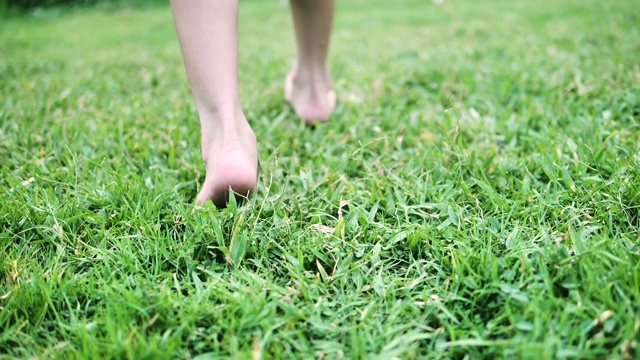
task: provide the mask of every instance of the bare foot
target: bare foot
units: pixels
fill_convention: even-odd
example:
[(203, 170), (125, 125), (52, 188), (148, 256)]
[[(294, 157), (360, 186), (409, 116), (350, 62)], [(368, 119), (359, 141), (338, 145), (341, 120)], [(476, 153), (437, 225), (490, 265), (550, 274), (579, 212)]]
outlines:
[(249, 196), (256, 188), (258, 181), (258, 157), (256, 137), (246, 120), (241, 118), (239, 129), (232, 131), (222, 131), (222, 134), (213, 132), (205, 125), (203, 125), (202, 141), (203, 157), (207, 167), (205, 181), (196, 201), (197, 204), (203, 204), (210, 199), (219, 208), (226, 207), (230, 194), (234, 193), (237, 201), (241, 201)]
[(335, 93), (332, 89), (332, 85), (330, 76), (327, 71), (300, 71), (295, 68), (287, 75), (285, 82), (285, 99), (289, 101), (298, 116), (302, 118), (308, 126), (317, 123), (323, 123), (327, 122), (330, 115), (334, 111), (336, 104), (336, 98)]

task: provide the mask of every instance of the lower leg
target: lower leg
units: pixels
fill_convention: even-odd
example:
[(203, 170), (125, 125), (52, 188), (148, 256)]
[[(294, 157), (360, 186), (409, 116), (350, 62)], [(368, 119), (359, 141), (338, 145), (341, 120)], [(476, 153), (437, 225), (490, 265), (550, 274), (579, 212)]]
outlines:
[(229, 189), (242, 196), (246, 196), (257, 186), (257, 163), (258, 159), (256, 138), (243, 113), (240, 102), (238, 79), (238, 1), (180, 0), (171, 0), (171, 6), (189, 80), (199, 115), (202, 133), (202, 153), (207, 169), (205, 181), (197, 199), (199, 205), (211, 199), (217, 206), (224, 206), (229, 195)]
[(297, 49), (298, 49), (296, 61), (285, 82), (285, 96), (290, 102), (298, 115), (302, 117), (307, 123), (320, 122), (326, 122), (335, 107), (335, 95), (332, 89), (332, 84), (328, 64), (328, 56), (331, 32), (333, 23), (334, 5), (334, 0), (290, 0), (296, 36)]

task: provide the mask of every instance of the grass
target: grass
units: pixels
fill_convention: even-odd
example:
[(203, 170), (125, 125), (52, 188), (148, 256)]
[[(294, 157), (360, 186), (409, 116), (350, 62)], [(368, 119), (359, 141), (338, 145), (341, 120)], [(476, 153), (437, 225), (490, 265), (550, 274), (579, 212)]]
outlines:
[(193, 210), (193, 201), (205, 174), (199, 151), (199, 131), (169, 8), (42, 11), (32, 16), (7, 19), (0, 24), (0, 268), (0, 357), (83, 358), (434, 358), (638, 358), (640, 351), (640, 50), (639, 5), (632, 1), (446, 1), (440, 5), (426, 1), (339, 0), (332, 51), (332, 70), (340, 103), (330, 123), (313, 130), (304, 127), (282, 98), (282, 82), (295, 51), (288, 10), (283, 2), (243, 2), (241, 6), (241, 74), (244, 109), (259, 138), (262, 174), (259, 191), (249, 203), (219, 211), (210, 206)]

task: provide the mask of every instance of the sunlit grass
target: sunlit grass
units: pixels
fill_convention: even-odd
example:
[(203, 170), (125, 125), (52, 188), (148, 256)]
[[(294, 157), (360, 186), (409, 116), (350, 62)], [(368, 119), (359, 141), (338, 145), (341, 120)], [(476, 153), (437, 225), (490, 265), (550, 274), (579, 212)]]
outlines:
[(330, 123), (313, 130), (305, 127), (283, 100), (282, 83), (295, 51), (288, 9), (283, 2), (243, 2), (241, 6), (241, 76), (244, 109), (260, 141), (262, 176), (259, 191), (249, 203), (219, 211), (210, 206), (193, 210), (193, 201), (205, 174), (199, 150), (199, 131), (169, 8), (44, 11), (34, 16), (3, 20), (0, 29), (0, 357), (206, 358), (210, 357), (391, 358), (637, 358), (640, 329), (640, 62), (639, 6), (631, 1), (444, 1), (353, 1), (339, 2), (332, 47), (332, 70), (340, 104)]

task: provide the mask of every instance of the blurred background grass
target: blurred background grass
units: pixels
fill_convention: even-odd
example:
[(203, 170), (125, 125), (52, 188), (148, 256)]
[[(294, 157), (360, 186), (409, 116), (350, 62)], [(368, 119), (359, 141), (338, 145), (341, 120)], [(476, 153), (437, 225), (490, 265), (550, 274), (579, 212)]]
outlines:
[(71, 8), (95, 6), (110, 7), (131, 7), (135, 8), (166, 4), (168, 1), (158, 0), (0, 0), (0, 17), (21, 16), (41, 9), (62, 8)]

